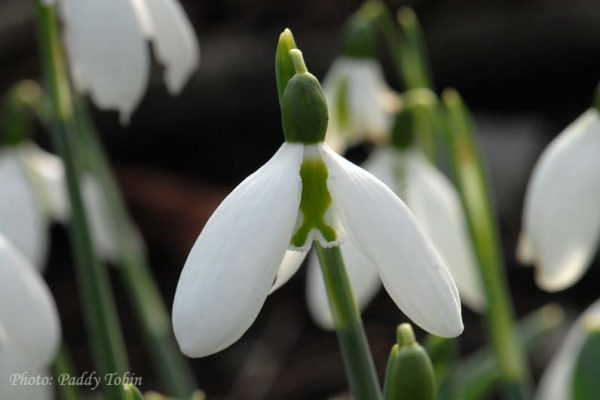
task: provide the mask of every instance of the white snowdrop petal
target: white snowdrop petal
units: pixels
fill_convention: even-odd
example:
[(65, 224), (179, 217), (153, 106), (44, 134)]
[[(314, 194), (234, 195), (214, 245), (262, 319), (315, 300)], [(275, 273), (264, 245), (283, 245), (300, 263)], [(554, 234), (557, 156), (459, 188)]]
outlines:
[(325, 146), (323, 156), (329, 171), (328, 186), (347, 234), (357, 248), (376, 265), (385, 288), (400, 309), (418, 325), (430, 333), (444, 337), (455, 337), (463, 331), (460, 302), (457, 289), (452, 278), (441, 257), (420, 229), (411, 213), (398, 197), (384, 184), (367, 172), (339, 156)]
[(568, 288), (581, 277), (589, 265), (596, 251), (600, 234), (600, 208), (598, 204), (600, 197), (600, 114), (596, 110), (590, 109), (581, 116), (552, 141), (543, 153), (534, 170), (526, 195), (524, 213), (524, 235), (529, 244), (533, 261), (537, 268), (537, 283), (546, 290), (553, 291)]
[[(360, 311), (363, 310), (374, 297), (381, 287), (381, 281), (377, 269), (370, 260), (365, 257), (351, 242), (347, 241), (341, 244), (340, 247), (355, 300)], [(310, 255), (308, 260), (307, 283), (307, 302), (309, 311), (313, 319), (321, 328), (331, 330), (335, 329), (334, 321), (331, 313), (322, 273), (316, 251), (313, 251)]]
[(245, 180), (225, 199), (206, 224), (189, 255), (179, 280), (173, 306), (173, 326), (178, 343), (185, 354), (192, 357), (200, 357), (215, 353), (227, 347), (241, 337), (254, 321), (270, 290), (290, 242), (298, 213), (301, 191), (300, 167), (303, 156), (303, 145), (285, 143), (267, 164)]
[(278, 289), (286, 283), (293, 277), (300, 267), (302, 263), (306, 257), (307, 251), (287, 250), (278, 271), (276, 279), (270, 291), (271, 294)]
[(157, 60), (166, 67), (165, 79), (169, 92), (174, 95), (179, 93), (190, 76), (198, 66), (200, 55), (198, 42), (194, 30), (181, 5), (177, 0), (146, 0), (145, 3), (151, 19), (152, 25), (151, 39), (155, 46)]
[(580, 352), (586, 340), (586, 336), (583, 323), (589, 318), (600, 318), (600, 300), (597, 300), (584, 312), (572, 326), (558, 351), (550, 362), (542, 376), (535, 395), (535, 400), (563, 400), (571, 398), (571, 385), (573, 373)]
[(87, 173), (82, 176), (82, 195), (86, 209), (90, 224), (91, 234), (96, 252), (105, 260), (112, 261), (117, 261), (119, 254), (119, 246), (117, 239), (114, 235), (114, 228), (112, 225), (112, 217), (109, 212), (107, 203), (101, 187), (99, 183), (93, 175)]
[(26, 170), (17, 150), (7, 148), (0, 151), (0, 187), (2, 191), (0, 198), (0, 234), (4, 235), (39, 269), (43, 268), (47, 252), (48, 242), (48, 234), (46, 220)]
[[(323, 87), (326, 98), (329, 105), (330, 117), (326, 140), (328, 144), (333, 144), (336, 151), (342, 151), (344, 146), (339, 145), (340, 140), (346, 142), (346, 146), (357, 143), (367, 138), (377, 141), (383, 139), (387, 134), (392, 122), (392, 108), (391, 104), (396, 96), (386, 83), (380, 66), (376, 60), (341, 57), (334, 62), (323, 81)], [(345, 80), (347, 87), (346, 96), (348, 127), (340, 127), (340, 121), (336, 106), (336, 97), (339, 93), (340, 83)]]
[(28, 173), (31, 183), (34, 187), (40, 203), (49, 219), (61, 222), (66, 223), (70, 212), (70, 207), (66, 189), (64, 165), (61, 159), (57, 156), (42, 149), (34, 143), (30, 143), (19, 146), (19, 152)]
[(416, 218), (419, 224), (438, 251), (452, 275), (460, 293), (462, 301), (475, 311), (481, 311), (485, 308), (486, 299), (481, 280), (477, 267), (477, 263), (470, 239), (465, 216), (457, 191), (447, 178), (425, 159), (420, 151), (409, 151), (400, 153), (406, 167), (405, 171), (406, 185), (404, 198), (409, 208)]
[(0, 325), (2, 332), (0, 343), (3, 352), (15, 352), (26, 361), (31, 368), (39, 368), (49, 365), (58, 349), (60, 338), (60, 328), (57, 310), (49, 290), (47, 286), (33, 266), (17, 249), (14, 245), (5, 238), (0, 235), (0, 290), (2, 297), (0, 304)]
[(127, 122), (130, 115), (139, 103), (146, 89), (150, 70), (149, 49), (145, 39), (142, 25), (131, 1), (63, 0), (59, 3), (64, 29), (64, 37), (74, 83), (79, 91), (89, 94), (98, 107), (105, 109), (119, 110), (122, 122)]

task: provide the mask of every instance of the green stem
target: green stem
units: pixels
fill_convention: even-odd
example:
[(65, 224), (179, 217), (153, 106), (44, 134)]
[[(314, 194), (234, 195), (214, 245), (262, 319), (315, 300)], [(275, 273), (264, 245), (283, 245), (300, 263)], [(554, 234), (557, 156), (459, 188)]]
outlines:
[[(75, 375), (74, 370), (69, 352), (65, 345), (63, 344), (55, 358), (52, 366), (53, 374), (58, 378), (65, 376), (74, 377)], [(58, 399), (63, 400), (78, 400), (80, 397), (76, 386), (68, 384), (57, 384)]]
[(119, 256), (123, 266), (119, 269), (120, 277), (136, 309), (135, 313), (142, 328), (155, 365), (169, 393), (179, 398), (190, 398), (196, 387), (189, 365), (180, 352), (174, 340), (169, 315), (159, 290), (152, 276), (147, 260), (142, 240), (129, 214), (111, 169), (104, 149), (81, 101), (76, 101), (75, 112), (80, 130), (82, 148), (85, 153), (87, 165), (101, 185), (111, 214), (116, 241), (119, 247)]
[[(127, 369), (127, 359), (107, 270), (102, 266), (94, 252), (88, 219), (80, 190), (81, 184), (80, 180), (82, 169), (78, 149), (78, 139), (73, 119), (73, 109), (64, 61), (61, 54), (55, 8), (44, 5), (37, 0), (37, 20), (39, 28), (41, 49), (53, 116), (53, 133), (55, 145), (65, 165), (68, 193), (71, 206), (70, 235), (76, 266), (76, 273), (89, 336), (91, 340), (93, 353), (100, 376), (110, 373), (123, 374)], [(121, 400), (122, 388), (117, 385), (103, 385), (104, 393), (108, 399)]]
[(377, 400), (382, 398), (381, 390), (359, 312), (354, 299), (341, 252), (339, 247), (324, 248), (319, 243), (315, 243), (324, 279), (330, 307), (336, 327), (339, 341), (353, 398), (359, 400)]
[(481, 157), (474, 136), (472, 123), (468, 111), (456, 91), (446, 90), (442, 97), (448, 113), (448, 132), (454, 176), (467, 216), (468, 223), (488, 303), (487, 316), (488, 329), (504, 385), (506, 397), (510, 399), (528, 399), (530, 391), (529, 373), (524, 354), (516, 336), (513, 307), (505, 274), (505, 269), (500, 248), (500, 242), (487, 179)]

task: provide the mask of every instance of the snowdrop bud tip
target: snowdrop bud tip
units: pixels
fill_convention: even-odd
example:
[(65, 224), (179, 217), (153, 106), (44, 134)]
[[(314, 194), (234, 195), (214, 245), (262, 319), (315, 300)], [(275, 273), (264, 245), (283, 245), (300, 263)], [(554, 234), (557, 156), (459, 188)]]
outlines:
[(360, 12), (351, 17), (346, 25), (344, 35), (344, 54), (349, 57), (362, 59), (367, 58), (374, 58), (377, 47), (377, 39), (376, 34), (371, 23), (371, 18), (365, 18)]
[(328, 118), (327, 104), (320, 84), (316, 78), (307, 71), (300, 51), (296, 49), (290, 51), (296, 73), (287, 84), (281, 104), (283, 128), (286, 142), (295, 143), (311, 144), (323, 142), (327, 128)]
[(292, 78), (295, 73), (294, 66), (290, 54), (290, 50), (295, 49), (296, 45), (292, 32), (286, 28), (280, 35), (276, 52), (276, 59), (275, 63), (277, 88), (280, 102), (282, 101), (284, 92), (288, 82)]
[(404, 399), (419, 400), (433, 400), (435, 396), (435, 382), (433, 366), (429, 357), (423, 347), (416, 342), (412, 328), (409, 324), (403, 324), (398, 327), (397, 335), (398, 344), (394, 345), (390, 354), (388, 362), (384, 391), (384, 400), (400, 400)]

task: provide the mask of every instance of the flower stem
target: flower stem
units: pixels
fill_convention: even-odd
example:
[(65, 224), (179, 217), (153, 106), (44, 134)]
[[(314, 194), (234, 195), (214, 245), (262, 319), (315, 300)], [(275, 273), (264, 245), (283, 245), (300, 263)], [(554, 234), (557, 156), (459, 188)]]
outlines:
[[(44, 70), (49, 93), (53, 118), (53, 137), (56, 148), (65, 165), (68, 193), (71, 206), (70, 237), (74, 253), (79, 290), (85, 314), (87, 328), (100, 377), (110, 373), (122, 374), (126, 371), (128, 363), (107, 270), (101, 265), (93, 249), (88, 219), (80, 190), (81, 166), (78, 149), (78, 138), (73, 119), (73, 109), (64, 61), (61, 54), (55, 8), (44, 4), (38, 0), (36, 8)], [(122, 388), (117, 385), (104, 385), (104, 394), (107, 399), (121, 400)]]
[(446, 90), (442, 97), (448, 116), (448, 132), (454, 176), (467, 216), (468, 223), (488, 303), (487, 319), (489, 332), (504, 386), (507, 399), (528, 399), (530, 391), (529, 373), (524, 354), (516, 335), (513, 307), (505, 274), (505, 268), (500, 248), (500, 241), (486, 175), (474, 136), (472, 122), (466, 108), (457, 92), (452, 90)]
[(142, 240), (128, 212), (109, 165), (106, 154), (81, 100), (75, 99), (75, 113), (78, 124), (82, 147), (86, 158), (87, 166), (98, 180), (108, 205), (115, 239), (119, 247), (119, 258), (123, 265), (119, 269), (120, 277), (130, 296), (136, 311), (136, 316), (143, 330), (145, 339), (156, 367), (170, 394), (179, 398), (190, 398), (196, 387), (192, 373), (187, 362), (183, 357), (176, 344), (172, 333), (169, 315), (159, 290), (151, 274)]
[(376, 372), (362, 323), (361, 317), (355, 302), (340, 249), (336, 246), (331, 248), (324, 248), (319, 243), (315, 243), (324, 279), (330, 307), (336, 327), (352, 395), (353, 399), (368, 400), (376, 400), (381, 399), (382, 395)]
[(74, 371), (70, 354), (64, 343), (63, 342), (53, 362), (52, 367), (53, 372), (56, 378), (58, 397), (61, 400), (76, 400), (81, 398), (76, 385), (64, 384), (60, 384), (62, 376), (75, 377), (76, 375)]

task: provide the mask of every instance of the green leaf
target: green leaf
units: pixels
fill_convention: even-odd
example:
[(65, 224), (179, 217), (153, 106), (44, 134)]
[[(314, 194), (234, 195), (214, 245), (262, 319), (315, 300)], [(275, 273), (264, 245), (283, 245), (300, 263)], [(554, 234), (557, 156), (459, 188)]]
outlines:
[(600, 326), (595, 320), (596, 325), (584, 328), (589, 332), (584, 344), (578, 356), (573, 375), (571, 387), (573, 400), (591, 400), (598, 399), (600, 392)]

